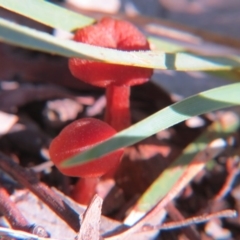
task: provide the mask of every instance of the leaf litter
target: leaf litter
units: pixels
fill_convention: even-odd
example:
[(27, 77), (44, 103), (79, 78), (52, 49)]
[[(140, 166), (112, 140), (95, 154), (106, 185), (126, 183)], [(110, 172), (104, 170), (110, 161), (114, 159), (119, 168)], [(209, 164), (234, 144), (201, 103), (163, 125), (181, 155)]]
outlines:
[[(21, 50), (1, 44), (0, 51), (3, 53), (0, 58), (6, 57), (0, 73), (1, 79), (9, 79), (14, 82), (11, 89), (1, 89), (0, 96), (0, 110), (6, 114), (3, 122), (8, 124), (4, 126), (0, 140), (1, 160), (7, 157), (27, 170), (33, 166), (37, 166), (47, 161), (47, 157), (41, 156), (41, 151), (47, 148), (51, 139), (65, 125), (74, 118), (92, 115), (102, 117), (104, 104), (101, 100), (102, 93), (101, 89), (95, 89), (75, 81), (67, 71), (65, 59), (25, 50)], [(75, 223), (71, 225), (79, 226), (79, 216), (86, 216), (81, 218), (82, 225), (87, 224), (80, 232), (79, 239), (85, 236), (92, 224), (95, 229), (88, 239), (98, 238), (99, 234), (105, 236), (119, 228), (126, 232), (132, 229), (131, 239), (149, 239), (150, 234), (144, 235), (147, 230), (156, 231), (153, 235), (157, 239), (163, 239), (165, 233), (162, 230), (160, 236), (156, 234), (164, 225), (159, 225), (160, 217), (146, 225), (135, 233), (136, 228), (122, 226), (122, 222), (139, 198), (159, 175), (165, 169), (180, 155), (182, 150), (198, 136), (208, 126), (212, 119), (205, 116), (206, 124), (194, 129), (183, 124), (168, 129), (164, 136), (159, 134), (127, 149), (123, 162), (116, 176), (116, 186), (110, 190), (106, 198), (108, 204), (102, 205), (96, 196), (97, 205), (94, 201), (87, 209), (75, 203), (68, 197), (52, 187), (69, 192), (77, 180), (65, 178), (54, 168), (48, 168), (37, 173), (33, 172), (29, 175), (32, 183), (39, 185), (45, 189), (45, 183), (48, 190), (55, 193), (75, 211)], [(239, 190), (236, 184), (238, 172), (238, 131), (233, 136), (233, 145), (225, 150), (212, 161), (212, 165), (210, 169), (203, 168), (196, 177), (188, 184), (190, 180), (186, 177), (183, 186), (172, 202), (168, 200), (180, 213), (183, 218), (182, 224), (190, 218), (189, 224), (194, 222), (194, 217), (207, 213), (214, 199), (215, 211), (220, 212), (220, 217), (225, 215), (224, 209), (237, 209), (229, 195), (238, 203), (239, 199)], [(9, 192), (11, 200), (26, 218), (31, 225), (42, 226), (50, 234), (52, 239), (74, 239), (78, 231), (76, 226), (75, 231), (55, 214), (60, 209), (50, 210), (39, 198), (39, 192), (35, 196), (25, 188), (30, 185), (22, 182), (11, 181), (1, 174), (1, 184)], [(167, 92), (157, 87), (152, 82), (143, 87), (136, 87), (132, 93), (132, 102), (133, 122), (137, 122), (150, 114), (171, 103), (171, 98)], [(67, 98), (82, 108), (76, 108), (74, 117), (70, 112), (59, 112), (61, 124), (46, 120), (46, 110), (48, 105), (53, 101), (61, 101)], [(226, 229), (230, 229), (232, 235), (239, 236), (239, 231), (235, 230), (239, 225), (239, 218), (235, 218), (213, 223), (210, 219), (209, 223), (217, 225), (216, 232), (220, 232)], [(7, 239), (43, 239), (32, 234), (1, 228), (0, 233)], [(162, 219), (166, 219), (166, 225), (170, 221), (176, 221), (173, 226), (177, 227), (177, 220), (173, 213), (177, 211), (167, 205)], [(201, 233), (202, 239), (207, 239), (207, 235), (214, 235), (208, 230), (213, 227), (206, 225), (205, 230), (197, 227), (197, 232)], [(109, 218), (101, 217), (101, 225), (99, 226), (101, 211), (105, 213)], [(1, 217), (1, 225), (9, 226), (5, 219)], [(85, 100), (87, 96), (91, 96), (92, 102), (87, 104)], [(187, 232), (174, 231), (175, 237)], [(234, 165), (226, 171), (226, 167), (233, 161)], [(18, 138), (11, 134), (23, 132)], [(188, 174), (196, 171), (189, 166)], [(61, 118), (61, 114), (69, 114), (69, 117)], [(114, 235), (112, 239), (122, 239)], [(25, 143), (27, 139), (34, 144)], [(94, 112), (88, 109), (93, 106)], [(39, 113), (36, 117), (36, 108)], [(29, 131), (21, 131), (25, 128)], [(115, 204), (118, 198), (119, 203)], [(68, 102), (69, 106), (73, 106)]]

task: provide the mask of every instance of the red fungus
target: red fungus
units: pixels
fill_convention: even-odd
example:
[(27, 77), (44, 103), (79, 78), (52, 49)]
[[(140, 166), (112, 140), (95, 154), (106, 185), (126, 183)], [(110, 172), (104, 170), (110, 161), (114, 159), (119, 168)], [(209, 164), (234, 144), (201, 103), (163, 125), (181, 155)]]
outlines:
[[(69, 68), (73, 75), (83, 81), (92, 85), (106, 88), (107, 108), (106, 107), (105, 120), (118, 131), (122, 130), (130, 125), (129, 99), (130, 95), (130, 86), (141, 84), (147, 81), (152, 74), (153, 70), (146, 68), (130, 66), (126, 66), (93, 61), (76, 58), (71, 58), (69, 61)], [(136, 28), (128, 22), (120, 20), (116, 20), (111, 18), (104, 18), (95, 25), (88, 26), (77, 31), (74, 38), (75, 41), (86, 43), (97, 46), (122, 50), (124, 51), (149, 50), (149, 45), (144, 35)]]
[(61, 163), (68, 158), (80, 153), (97, 144), (113, 136), (116, 132), (113, 128), (106, 123), (97, 119), (91, 118), (83, 118), (75, 121), (64, 128), (60, 133), (52, 142), (49, 149), (49, 152), (51, 159), (59, 170), (64, 174), (69, 176), (73, 176), (85, 178), (92, 178), (99, 177), (103, 175), (118, 165), (123, 154), (123, 150), (121, 149), (109, 154), (99, 158), (97, 160), (87, 163), (72, 167), (66, 168), (61, 168)]
[(80, 165), (68, 168), (62, 168), (61, 163), (66, 159), (84, 151), (93, 146), (113, 136), (116, 132), (113, 128), (106, 123), (97, 119), (89, 118), (83, 118), (75, 121), (69, 125), (64, 128), (60, 133), (52, 142), (49, 149), (49, 152), (51, 159), (59, 170), (65, 175), (77, 177), (81, 177), (76, 186), (72, 194), (73, 198), (77, 201), (82, 204), (88, 204), (95, 192), (96, 186), (100, 177), (110, 171), (117, 168), (119, 164), (124, 151), (123, 149), (117, 150), (94, 161)]
[[(130, 94), (130, 86), (141, 84), (148, 81), (153, 71), (152, 69), (130, 66), (125, 66), (117, 64), (112, 64), (75, 58), (69, 59), (69, 68), (73, 75), (83, 81), (98, 87), (106, 88), (107, 107), (106, 108), (105, 119), (108, 124), (95, 119), (83, 119), (76, 121), (65, 128), (58, 137), (53, 140), (49, 150), (51, 158), (62, 173), (71, 176), (78, 176), (83, 178), (76, 184), (73, 195), (79, 203), (87, 204), (94, 192), (99, 177), (107, 173), (112, 176), (118, 165), (123, 154), (123, 150), (119, 150), (100, 158), (96, 161), (70, 168), (62, 169), (60, 164), (63, 160), (83, 151), (96, 144), (110, 137), (116, 133), (115, 129), (119, 131), (129, 126), (130, 122), (129, 100)], [(108, 18), (104, 18), (95, 25), (89, 26), (78, 30), (75, 35), (74, 40), (80, 42), (98, 46), (126, 51), (132, 51), (149, 50), (149, 45), (144, 35), (136, 28), (131, 24), (125, 21)], [(108, 125), (109, 123), (113, 128)]]

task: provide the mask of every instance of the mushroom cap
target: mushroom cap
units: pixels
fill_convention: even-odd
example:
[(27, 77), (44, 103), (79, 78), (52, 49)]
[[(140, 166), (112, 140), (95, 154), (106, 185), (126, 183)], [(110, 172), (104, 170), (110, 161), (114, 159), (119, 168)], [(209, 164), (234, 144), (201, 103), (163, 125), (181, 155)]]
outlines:
[[(77, 31), (74, 37), (74, 40), (80, 42), (92, 45), (115, 49), (126, 51), (133, 51), (148, 50), (150, 49), (148, 41), (142, 33), (134, 26), (130, 23), (122, 20), (118, 20), (106, 17), (104, 18), (95, 25), (88, 26)], [(72, 74), (77, 78), (87, 83), (100, 87), (106, 87), (111, 84), (118, 85), (126, 85), (131, 86), (141, 84), (147, 81), (153, 73), (153, 69), (132, 66), (128, 66), (99, 62), (77, 58), (71, 58), (69, 61), (69, 67)]]
[(117, 150), (109, 154), (99, 158), (97, 160), (68, 168), (63, 168), (59, 165), (66, 159), (80, 153), (97, 144), (113, 136), (116, 132), (111, 126), (104, 122), (97, 119), (91, 118), (83, 118), (85, 119), (80, 119), (73, 122), (64, 128), (56, 138), (51, 142), (49, 150), (50, 157), (58, 169), (64, 174), (69, 176), (73, 176), (85, 178), (90, 178), (99, 177), (103, 175), (112, 169), (114, 169), (119, 164), (124, 151), (123, 149)]

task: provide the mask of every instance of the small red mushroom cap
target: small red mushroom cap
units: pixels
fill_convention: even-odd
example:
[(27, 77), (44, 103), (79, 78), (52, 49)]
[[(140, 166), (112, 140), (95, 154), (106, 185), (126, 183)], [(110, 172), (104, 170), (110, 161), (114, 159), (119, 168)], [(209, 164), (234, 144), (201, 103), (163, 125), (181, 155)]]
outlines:
[(97, 119), (89, 118), (83, 118), (75, 121), (64, 128), (60, 133), (52, 142), (49, 149), (50, 158), (54, 163), (59, 170), (64, 174), (69, 176), (73, 176), (85, 178), (90, 178), (99, 177), (103, 175), (112, 169), (114, 169), (119, 164), (124, 151), (123, 149), (118, 150), (114, 152), (99, 158), (94, 161), (80, 165), (68, 168), (63, 168), (59, 165), (63, 162), (62, 161), (77, 154), (82, 152), (95, 145), (113, 136), (116, 132), (111, 126), (104, 122)]
[[(115, 49), (126, 51), (130, 51), (149, 50), (149, 43), (143, 34), (134, 26), (130, 23), (122, 20), (118, 20), (110, 18), (104, 18), (95, 25), (88, 26), (77, 31), (73, 40), (92, 45)], [(131, 86), (141, 84), (147, 81), (153, 73), (152, 69), (130, 66), (126, 66), (93, 61), (76, 58), (71, 58), (69, 61), (69, 67), (72, 74), (77, 78), (87, 83), (100, 87), (106, 87), (111, 84), (118, 85), (126, 85)]]

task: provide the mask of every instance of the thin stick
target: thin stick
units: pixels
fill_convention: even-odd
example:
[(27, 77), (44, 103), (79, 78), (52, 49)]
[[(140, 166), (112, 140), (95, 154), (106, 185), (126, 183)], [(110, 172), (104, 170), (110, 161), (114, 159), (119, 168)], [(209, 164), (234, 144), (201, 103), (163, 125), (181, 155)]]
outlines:
[(175, 198), (179, 193), (192, 179), (198, 171), (202, 170), (208, 160), (213, 158), (223, 151), (226, 145), (225, 141), (222, 139), (216, 139), (207, 145), (206, 149), (198, 153), (194, 158), (185, 171), (185, 173), (173, 187), (159, 203), (153, 208), (149, 212), (130, 228), (116, 235), (112, 232), (110, 236), (105, 237), (105, 239), (112, 240), (116, 240), (121, 239), (134, 233), (140, 230), (143, 226), (147, 226), (144, 224), (157, 214), (164, 210), (167, 204)]
[(224, 210), (219, 212), (206, 215), (203, 215), (186, 219), (184, 220), (175, 222), (167, 223), (160, 225), (153, 226), (149, 225), (145, 225), (142, 229), (142, 231), (149, 231), (164, 230), (168, 230), (185, 227), (193, 224), (197, 224), (204, 223), (214, 218), (232, 218), (237, 216), (237, 212), (234, 210)]
[[(23, 231), (10, 229), (6, 228), (0, 227), (0, 234), (1, 238), (0, 239), (17, 239), (34, 240), (56, 240), (58, 239), (53, 239), (42, 237), (40, 237), (34, 234), (27, 233)], [(5, 237), (7, 238), (4, 238)]]
[(47, 205), (62, 219), (75, 231), (78, 232), (80, 227), (79, 220), (79, 215), (69, 206), (53, 191), (46, 185), (40, 182), (37, 178), (34, 172), (30, 169), (26, 169), (20, 166), (7, 156), (0, 152), (0, 168), (2, 169), (16, 180), (22, 185), (29, 189), (32, 192)]
[(21, 213), (14, 203), (14, 202), (11, 201), (8, 192), (4, 188), (0, 186), (0, 212), (5, 216), (12, 228), (19, 230), (28, 231), (29, 233), (31, 227), (27, 220), (25, 218)]
[[(174, 205), (171, 201), (165, 208), (167, 210), (168, 214), (173, 221), (176, 222), (184, 222), (186, 220), (181, 213)], [(188, 228), (183, 228), (182, 231), (186, 236), (188, 239), (195, 240), (199, 240), (201, 239), (199, 233), (191, 226), (186, 227)]]
[(238, 175), (240, 171), (237, 166), (236, 168), (232, 169), (230, 173), (229, 173), (225, 182), (223, 186), (215, 197), (214, 200), (215, 201), (217, 201), (223, 199), (232, 189), (234, 182), (235, 184), (236, 178)]

